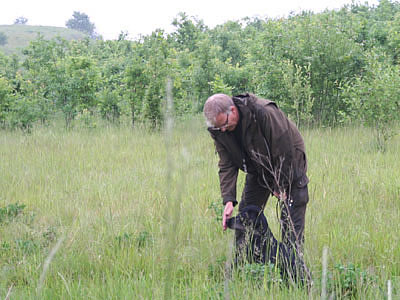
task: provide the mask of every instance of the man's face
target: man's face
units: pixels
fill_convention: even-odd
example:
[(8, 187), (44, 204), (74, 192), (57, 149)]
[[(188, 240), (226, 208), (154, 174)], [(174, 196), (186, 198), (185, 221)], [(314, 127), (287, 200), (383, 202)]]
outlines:
[(215, 128), (223, 132), (228, 131), (233, 131), (236, 127), (237, 124), (239, 120), (239, 117), (237, 109), (234, 105), (230, 107), (230, 112), (228, 113), (221, 113), (217, 115), (216, 119)]

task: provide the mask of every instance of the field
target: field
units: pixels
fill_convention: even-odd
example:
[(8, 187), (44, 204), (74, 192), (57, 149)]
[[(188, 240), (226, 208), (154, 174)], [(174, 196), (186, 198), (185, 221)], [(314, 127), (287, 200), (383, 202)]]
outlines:
[(81, 32), (67, 28), (47, 26), (14, 25), (0, 25), (0, 31), (7, 35), (7, 43), (0, 46), (0, 51), (4, 52), (6, 55), (17, 54), (21, 54), (20, 50), (28, 46), (30, 41), (37, 39), (39, 32), (46, 39), (51, 39), (59, 36), (67, 40), (72, 40), (83, 39), (86, 35)]
[[(37, 128), (30, 133), (4, 131), (0, 133), (0, 298), (19, 299), (286, 299), (321, 299), (322, 257), (323, 247), (328, 247), (328, 279), (326, 293), (340, 299), (386, 299), (389, 280), (393, 299), (400, 297), (400, 137), (395, 137), (389, 144), (385, 153), (376, 151), (371, 131), (361, 127), (331, 129), (327, 128), (303, 130), (309, 162), (310, 198), (306, 221), (305, 257), (314, 279), (314, 286), (310, 292), (280, 283), (279, 277), (272, 269), (249, 264), (240, 270), (234, 270), (230, 279), (224, 278), (225, 262), (230, 259), (233, 231), (222, 232), (219, 218), (221, 210), (217, 171), (217, 154), (200, 118), (176, 122), (173, 132), (152, 132), (142, 128), (131, 129), (126, 126), (88, 129), (78, 127), (68, 131), (57, 127)], [(270, 199), (265, 212), (275, 234), (279, 231), (275, 211), (276, 199)]]

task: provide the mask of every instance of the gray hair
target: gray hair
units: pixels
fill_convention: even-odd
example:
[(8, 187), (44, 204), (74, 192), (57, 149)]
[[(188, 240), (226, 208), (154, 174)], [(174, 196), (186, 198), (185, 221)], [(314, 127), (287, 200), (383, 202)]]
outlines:
[(234, 104), (232, 98), (225, 94), (215, 94), (210, 97), (207, 100), (204, 105), (204, 107), (203, 112), (206, 119), (207, 126), (211, 127), (215, 126), (216, 120), (217, 115), (221, 113), (230, 113), (230, 107), (235, 105)]

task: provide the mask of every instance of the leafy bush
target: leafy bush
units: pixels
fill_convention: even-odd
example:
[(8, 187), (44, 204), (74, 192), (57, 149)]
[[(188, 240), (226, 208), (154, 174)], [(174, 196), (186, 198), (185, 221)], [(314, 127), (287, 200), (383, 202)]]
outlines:
[(351, 263), (344, 265), (339, 263), (335, 265), (334, 271), (328, 275), (328, 289), (330, 293), (334, 293), (340, 298), (350, 297), (355, 297), (363, 290), (368, 288), (375, 282), (375, 278), (367, 272), (359, 267)]
[(10, 85), (7, 79), (2, 77), (0, 77), (0, 125), (4, 125), (11, 105), (14, 101), (14, 97), (12, 94), (12, 90)]
[(153, 243), (153, 238), (152, 236), (149, 232), (145, 231), (141, 231), (136, 237), (133, 233), (128, 233), (124, 232), (123, 234), (119, 235), (115, 238), (118, 243), (119, 246), (122, 247), (127, 246), (131, 246), (134, 242), (139, 250)]
[(11, 128), (19, 128), (28, 132), (30, 132), (33, 123), (36, 119), (35, 116), (35, 112), (29, 100), (21, 97), (13, 103), (13, 107), (12, 111), (8, 115), (8, 122)]
[[(126, 34), (121, 34), (119, 39), (114, 41), (93, 41), (86, 39), (79, 41), (68, 41), (58, 38), (46, 40), (41, 35), (23, 50), (22, 67), (16, 59), (6, 59), (0, 55), (0, 77), (6, 78), (0, 85), (0, 121), (4, 126), (5, 115), (11, 114), (8, 120), (12, 126), (29, 129), (36, 120), (46, 121), (51, 113), (55, 115), (60, 110), (64, 115), (66, 127), (70, 126), (78, 114), (86, 110), (93, 114), (98, 108), (105, 119), (117, 122), (121, 115), (129, 113), (133, 126), (136, 121), (148, 122), (154, 129), (164, 124), (163, 109), (167, 76), (173, 80), (173, 94), (176, 116), (202, 111), (205, 100), (213, 93), (222, 92), (230, 95), (245, 92), (250, 92), (275, 101), (299, 125), (312, 122), (335, 127), (344, 117), (360, 119), (376, 129), (379, 148), (383, 149), (386, 142), (393, 134), (388, 124), (393, 115), (398, 114), (398, 101), (393, 100), (399, 93), (399, 78), (400, 37), (399, 33), (400, 3), (386, 0), (375, 6), (354, 4), (335, 10), (315, 14), (306, 12), (291, 15), (287, 18), (229, 21), (212, 29), (207, 28), (202, 21), (182, 13), (173, 21), (176, 31), (168, 34), (161, 29), (133, 41), (126, 39)], [(28, 94), (15, 77), (18, 72), (22, 73), (23, 81), (30, 82), (34, 93)], [(16, 102), (14, 110), (9, 109), (9, 104)], [(82, 18), (87, 16), (74, 12)]]
[(25, 205), (24, 204), (20, 204), (16, 203), (14, 204), (10, 204), (4, 207), (1, 207), (0, 210), (0, 223), (5, 222), (9, 222), (14, 219), (19, 215), (20, 215), (25, 207)]
[(98, 96), (98, 105), (101, 116), (108, 121), (109, 121), (113, 123), (117, 123), (118, 122), (121, 115), (121, 97), (118, 92), (119, 91), (113, 90), (108, 89), (110, 88), (106, 88), (102, 90)]
[(263, 264), (245, 264), (242, 269), (245, 280), (253, 281), (257, 282), (262, 283), (269, 287), (274, 284), (278, 283), (278, 284), (282, 282), (280, 275), (279, 269), (273, 264), (270, 263), (265, 265)]
[(153, 243), (153, 238), (149, 232), (145, 231), (141, 231), (136, 238), (136, 242), (137, 246), (139, 249), (144, 247)]
[(85, 128), (95, 128), (97, 127), (96, 118), (94, 114), (87, 109), (85, 108), (76, 115), (76, 120)]
[(352, 119), (360, 119), (365, 125), (375, 129), (377, 145), (380, 150), (384, 151), (388, 140), (397, 133), (392, 125), (395, 121), (400, 120), (400, 67), (389, 63), (382, 55), (373, 51), (368, 54), (367, 64), (364, 75), (356, 78), (354, 84), (349, 84), (344, 87), (343, 97), (347, 99), (347, 102), (350, 108), (350, 115)]
[(208, 277), (214, 279), (215, 281), (219, 281), (223, 280), (226, 261), (226, 257), (224, 256), (219, 256), (214, 263), (208, 265)]
[(216, 201), (218, 202), (209, 203), (211, 204), (207, 207), (212, 210), (213, 210), (217, 222), (221, 222), (222, 221), (222, 217), (224, 208), (220, 201)]
[(29, 238), (30, 239), (17, 239), (15, 240), (16, 246), (18, 250), (25, 254), (32, 254), (35, 250), (39, 248), (38, 242), (34, 240)]
[(118, 244), (118, 246), (122, 247), (126, 245), (130, 245), (132, 242), (133, 238), (133, 234), (124, 232), (126, 233), (124, 233), (115, 237), (116, 240)]
[(288, 94), (288, 99), (282, 103), (281, 108), (288, 113), (288, 116), (295, 122), (297, 126), (310, 124), (313, 118), (312, 112), (314, 100), (310, 77), (310, 65), (303, 67), (294, 64), (293, 61), (283, 61), (281, 64), (284, 87)]
[(223, 80), (220, 75), (216, 74), (214, 80), (210, 82), (209, 83), (211, 87), (212, 91), (213, 94), (220, 93), (226, 94), (228, 95), (232, 95), (232, 87), (231, 87), (223, 82)]

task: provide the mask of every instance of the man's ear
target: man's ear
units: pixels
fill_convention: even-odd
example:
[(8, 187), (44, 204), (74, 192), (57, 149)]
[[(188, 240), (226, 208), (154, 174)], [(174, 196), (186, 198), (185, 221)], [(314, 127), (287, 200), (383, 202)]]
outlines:
[(235, 123), (239, 121), (239, 113), (238, 109), (234, 104), (232, 107), (231, 105), (231, 110), (233, 114), (235, 122)]
[(230, 106), (231, 113), (232, 111), (235, 115), (237, 112), (237, 107), (234, 105)]
[(246, 230), (239, 217), (234, 217), (227, 220), (227, 224), (228, 228), (235, 230), (245, 231)]

